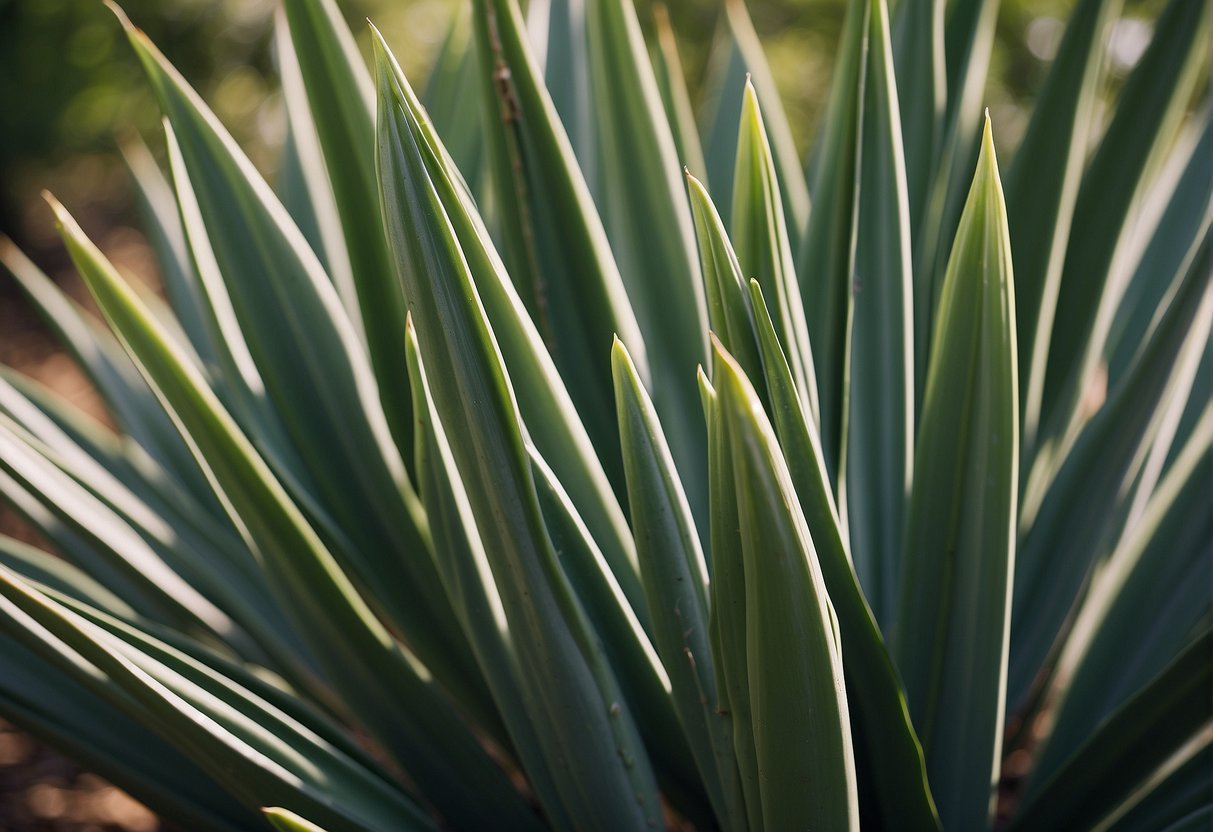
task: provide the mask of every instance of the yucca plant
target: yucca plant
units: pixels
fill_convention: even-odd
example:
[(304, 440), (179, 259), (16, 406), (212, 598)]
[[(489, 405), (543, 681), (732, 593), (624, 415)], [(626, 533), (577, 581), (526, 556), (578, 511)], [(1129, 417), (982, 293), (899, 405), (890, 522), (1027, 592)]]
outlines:
[(981, 99), (998, 0), (883, 0), (850, 1), (825, 119), (804, 174), (758, 41), (741, 2), (727, 3), (701, 124), (696, 124), (671, 31), (660, 14), (650, 54), (630, 0), (531, 0), (477, 0), (460, 12), (422, 96), (411, 87), (376, 31), (372, 74), (332, 0), (282, 0), (274, 42), (290, 130), (274, 190), (166, 58), (120, 15), (163, 111), (167, 177), (142, 144), (125, 148), (169, 303), (126, 283), (52, 197), (63, 239), (109, 327), (103, 330), (8, 242), (0, 256), (105, 398), (116, 434), (12, 370), (0, 377), (0, 492), (62, 557), (0, 539), (0, 715), (67, 751), (188, 829), (649, 829), (671, 824), (723, 829), (1153, 829), (1206, 827), (1213, 812), (1210, 453), (1210, 200), (1213, 141), (1205, 82), (1209, 4), (1169, 0), (1138, 64), (1109, 100), (1105, 52), (1120, 0), (1079, 0), (1013, 161), (1002, 176)]

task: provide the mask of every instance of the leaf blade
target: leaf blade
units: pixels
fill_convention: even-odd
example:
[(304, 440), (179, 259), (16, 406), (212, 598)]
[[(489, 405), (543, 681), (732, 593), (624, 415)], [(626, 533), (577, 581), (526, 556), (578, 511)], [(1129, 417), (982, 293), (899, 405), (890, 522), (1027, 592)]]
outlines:
[(905, 680), (910, 709), (923, 741), (928, 770), (944, 825), (980, 829), (992, 821), (1000, 758), (1007, 665), (1011, 584), (1015, 561), (1018, 431), (1014, 290), (1005, 206), (987, 117), (981, 156), (949, 264), (932, 352), (918, 444), (918, 460), (905, 540), (905, 561), (894, 649)]

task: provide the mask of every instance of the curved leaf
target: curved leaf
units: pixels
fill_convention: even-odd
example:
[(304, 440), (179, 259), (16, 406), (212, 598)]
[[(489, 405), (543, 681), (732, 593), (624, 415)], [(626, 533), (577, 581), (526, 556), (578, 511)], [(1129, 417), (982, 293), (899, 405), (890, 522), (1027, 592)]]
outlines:
[(280, 604), (315, 655), (327, 678), (365, 725), (389, 747), (434, 804), (450, 818), (464, 818), (470, 823), (487, 822), (480, 799), (491, 793), (493, 822), (503, 822), (528, 815), (505, 776), (488, 758), (472, 734), (440, 692), (420, 676), (392, 635), (380, 624), (314, 530), (194, 368), (182, 356), (63, 208), (55, 206), (64, 239), (94, 298), (186, 438), (250, 549), (255, 553)]

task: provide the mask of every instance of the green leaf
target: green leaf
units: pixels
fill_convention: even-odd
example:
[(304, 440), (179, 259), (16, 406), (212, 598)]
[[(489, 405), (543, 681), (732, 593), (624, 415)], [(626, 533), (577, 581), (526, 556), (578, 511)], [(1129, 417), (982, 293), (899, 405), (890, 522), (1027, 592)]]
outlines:
[(640, 621), (639, 614), (647, 614), (647, 608), (637, 611), (631, 607), (568, 495), (544, 459), (532, 447), (528, 449), (541, 513), (560, 567), (599, 639), (608, 664), (615, 670), (620, 687), (648, 747), (658, 780), (667, 796), (690, 810), (703, 803), (705, 796), (695, 771), (691, 751), (680, 729), (673, 702), (669, 677)]
[(698, 376), (709, 440), (710, 591), (708, 633), (715, 668), (718, 712), (731, 728), (734, 752), (749, 829), (763, 829), (762, 802), (758, 764), (754, 740), (753, 717), (748, 677), (746, 583), (740, 517), (737, 496), (739, 489), (720, 395), (700, 368)]
[(1187, 104), (1200, 79), (1207, 52), (1202, 34), (1208, 29), (1210, 12), (1207, 4), (1172, 0), (1157, 21), (1152, 41), (1122, 89), (1114, 115), (1085, 173), (1074, 213), (1083, 220), (1072, 228), (1060, 285), (1041, 406), (1042, 436), (1039, 445), (1047, 453), (1050, 440), (1066, 447), (1087, 415), (1081, 408), (1090, 379), (1102, 357), (1107, 330), (1124, 287), (1109, 283), (1117, 253), (1130, 229), (1129, 222), (1158, 161), (1168, 151)]
[[(892, 45), (903, 135), (908, 201), (914, 239), (923, 232), (924, 215), (934, 182), (939, 172), (940, 153), (943, 145), (948, 91), (944, 44), (945, 0), (907, 0), (895, 6), (892, 23)], [(917, 343), (924, 353), (929, 343), (918, 330), (920, 319), (915, 317)], [(915, 275), (919, 282), (929, 275)]]
[(0, 260), (9, 270), (55, 336), (86, 374), (104, 401), (109, 412), (123, 432), (130, 437), (196, 494), (210, 492), (186, 447), (168, 419), (156, 404), (152, 393), (112, 336), (102, 328), (93, 324), (85, 312), (65, 295), (55, 284), (6, 237), (0, 237)]
[(981, 154), (946, 274), (923, 405), (914, 484), (908, 516), (894, 652), (903, 675), (911, 714), (922, 738), (932, 787), (945, 828), (986, 828), (992, 821), (1000, 764), (1017, 497), (1018, 431), (1014, 289), (1006, 213), (988, 117)]
[(639, 355), (644, 369), (644, 344), (597, 210), (525, 39), (521, 14), (513, 0), (477, 0), (475, 7), (476, 42), (480, 57), (482, 87), (496, 203), (499, 207), (509, 274), (524, 298), (602, 460), (622, 493), (622, 476), (611, 410), (612, 389), (608, 345), (615, 333)]
[(1105, 56), (1112, 27), (1119, 17), (1122, 0), (1083, 0), (1070, 16), (1063, 39), (1035, 107), (1025, 135), (1007, 177), (1007, 207), (1013, 229), (1012, 248), (1017, 274), (1017, 309), (1019, 316), (1022, 424), (1025, 467), (1030, 463), (1035, 449), (1048, 355), (1067, 247), (1074, 218), (1079, 188), (1089, 150), (1099, 96), (1103, 89)]
[(527, 29), (537, 59), (544, 69), (545, 84), (559, 113), (592, 191), (598, 193), (595, 144), (594, 100), (591, 92), (590, 61), (585, 44), (586, 0), (533, 0), (527, 3)]
[(1033, 784), (1039, 786), (1111, 712), (1176, 656), (1210, 610), (1209, 583), (1213, 578), (1213, 520), (1201, 507), (1207, 504), (1213, 460), (1213, 406), (1204, 403), (1200, 423), (1170, 471), (1158, 485), (1140, 520), (1127, 528), (1115, 550), (1092, 576), (1092, 584), (1058, 661), (1057, 678), (1065, 681), (1055, 702), (1053, 728), (1038, 754), (1033, 769)]
[(275, 12), (273, 46), (281, 82), (286, 114), (287, 135), (284, 143), (278, 189), (282, 200), (319, 259), (332, 282), (353, 327), (365, 346), (366, 338), (351, 261), (333, 189), (326, 166), (298, 55), (291, 37), (285, 11), (280, 6)]
[(201, 286), (191, 260), (172, 189), (143, 141), (137, 138), (126, 141), (121, 148), (124, 161), (130, 174), (141, 218), (156, 256), (160, 278), (169, 302), (191, 345), (206, 367), (216, 367), (217, 363), (213, 332), (206, 314)]
[(422, 158), (462, 251), (504, 361), (511, 370), (511, 382), (530, 441), (554, 470), (611, 566), (611, 570), (635, 610), (643, 610), (644, 598), (638, 575), (632, 534), (599, 458), (538, 331), (513, 286), (473, 200), (411, 89), (403, 83), (400, 88), (411, 117), (432, 151)]
[[(190, 610), (185, 622), (200, 621), (245, 657), (268, 664), (299, 685), (317, 691), (312, 661), (272, 600), (263, 575), (231, 526), (202, 510), (170, 482), (142, 478), (141, 470), (122, 457), (94, 454), (95, 444), (79, 445), (12, 386), (0, 378), (0, 411), (16, 422), (0, 417), (1, 466), (82, 538), (92, 542), (92, 550), (126, 578), (114, 586), (125, 592), (132, 580), (142, 587), (131, 599), (152, 595), (162, 610)], [(112, 475), (125, 467), (126, 479)], [(182, 621), (177, 615), (158, 620)]]
[(867, 807), (873, 804), (883, 829), (938, 829), (939, 821), (927, 781), (923, 752), (911, 722), (900, 680), (852, 565), (846, 531), (839, 520), (816, 429), (803, 411), (759, 286), (752, 280), (750, 289), (774, 428), (809, 529), (846, 648), (843, 655), (856, 753), (856, 765), (866, 822), (875, 823), (878, 817), (869, 815)]
[[(865, 57), (855, 106), (859, 113), (851, 232), (854, 248), (846, 271), (829, 279), (843, 282), (847, 331), (842, 383), (840, 454), (838, 485), (839, 508), (850, 531), (852, 553), (858, 575), (879, 623), (894, 621), (900, 563), (901, 537), (910, 485), (913, 458), (915, 382), (910, 230), (899, 114), (885, 0), (865, 0)], [(830, 406), (822, 392), (823, 436), (826, 424), (824, 409)]]
[[(733, 191), (733, 176), (738, 156), (738, 134), (735, 128), (741, 120), (745, 86), (751, 84), (756, 88), (761, 106), (761, 119), (765, 124), (789, 243), (793, 252), (798, 251), (810, 214), (809, 193), (791, 128), (761, 42), (751, 20), (744, 0), (727, 0), (722, 6), (720, 33), (712, 50), (723, 54), (712, 56), (723, 69), (709, 86), (714, 89), (715, 105), (712, 109), (707, 133), (710, 162), (707, 172), (710, 183), (726, 213), (737, 203)], [(736, 227), (730, 212), (724, 218)]]
[(291, 219), (235, 143), (203, 103), (144, 36), (132, 30), (131, 37), (173, 129), (168, 133), (175, 177), (189, 182), (198, 201), (201, 224), (185, 223), (192, 245), (207, 244), (268, 396), (307, 472), (316, 497), (353, 545), (333, 547), (343, 565), (363, 587), (393, 587), (393, 591), (365, 593), (376, 610), (400, 629), (419, 658), (464, 700), (490, 711), (466, 641), (458, 628), (427, 550), (422, 518), (401, 457), (392, 439), (369, 362), (335, 289)]
[(376, 38), (380, 91), (379, 156), (384, 220), (397, 260), (397, 268), (414, 309), (419, 352), (426, 363), (434, 403), (447, 435), (462, 438), (451, 450), (482, 536), (494, 542), (487, 551), (511, 632), (515, 634), (524, 700), (532, 719), (543, 726), (539, 737), (566, 809), (586, 818), (589, 828), (629, 829), (659, 822), (660, 814), (656, 785), (634, 721), (599, 642), (558, 563), (541, 514), (521, 420), (506, 371), (464, 254), (429, 170), (441, 168), (440, 152), (417, 120), (413, 95), (381, 38)]
[(489, 822), (482, 814), (485, 800), (493, 807), (493, 822), (501, 823), (529, 815), (503, 773), (494, 765), (440, 692), (420, 677), (404, 651), (377, 619), (312, 527), (193, 366), (185, 359), (62, 207), (54, 205), (66, 244), (100, 308), (181, 430), (265, 574), (280, 604), (317, 658), (325, 676), (357, 716), (396, 756), (426, 795), (449, 819), (464, 818), (468, 823)]
[(188, 758), (142, 724), (85, 687), (54, 664), (7, 635), (0, 635), (0, 715), (27, 733), (64, 752), (88, 770), (97, 773), (136, 798), (157, 814), (174, 817), (182, 824), (202, 832), (234, 832), (248, 829), (255, 820), (251, 813)]
[(706, 176), (706, 165), (679, 52), (679, 48), (666, 6), (660, 2), (652, 6), (653, 21), (656, 43), (652, 53), (654, 71), (665, 112), (671, 128), (677, 155), (686, 169), (699, 176)]
[(1213, 767), (1213, 743), (1209, 743), (1164, 777), (1151, 784), (1152, 788), (1137, 803), (1115, 819), (1112, 828), (1119, 832), (1151, 832), (1162, 829), (1168, 832), (1197, 832), (1207, 828), (1213, 817), (1213, 808), (1208, 795), (1208, 773)]
[(473, 188), (479, 188), (486, 172), (487, 150), (482, 127), (482, 108), (470, 103), (481, 96), (481, 72), (479, 55), (473, 39), (471, 5), (460, 3), (454, 11), (449, 30), (431, 67), (422, 98), (436, 129), (460, 173)]
[(79, 602), (57, 598), (0, 569), (0, 624), (37, 652), (54, 657), (53, 661), (129, 715), (146, 719), (165, 740), (190, 754), (202, 768), (245, 803), (256, 806), (258, 800), (285, 801), (347, 828), (371, 830), (386, 824), (407, 829), (426, 829), (431, 825), (420, 809), (376, 769), (367, 767), (367, 759), (349, 755), (308, 724), (308, 715), (283, 709), (263, 695), (268, 686), (252, 677), (237, 678), (142, 631)]
[(737, 145), (737, 158), (733, 192), (732, 238), (736, 247), (741, 274), (755, 280), (774, 300), (774, 310), (784, 352), (788, 359), (803, 406), (814, 422), (818, 422), (818, 399), (813, 357), (805, 322), (804, 308), (794, 266), (789, 233), (781, 206), (780, 187), (756, 92), (752, 83), (746, 82)]
[(392, 274), (391, 256), (381, 226), (374, 156), (375, 133), (373, 85), (352, 36), (334, 0), (284, 0), (283, 7), (324, 160), (344, 234), (365, 331), (370, 358), (389, 427), (400, 448), (412, 449), (410, 403), (402, 342), (406, 313), (406, 300), (399, 282), (386, 277)]
[(717, 710), (716, 671), (708, 633), (708, 579), (706, 562), (682, 484), (678, 477), (662, 427), (623, 342), (616, 341), (612, 355), (619, 427), (633, 523), (647, 602), (654, 628), (654, 641), (671, 680), (674, 704), (717, 818), (739, 828), (745, 824), (744, 804), (740, 789), (730, 722)]
[(1193, 242), (1202, 236), (1213, 222), (1213, 111), (1207, 103), (1203, 112), (1191, 120), (1186, 140), (1180, 140), (1171, 155), (1166, 173), (1160, 175), (1161, 182), (1152, 188), (1151, 201), (1154, 205), (1155, 224), (1152, 235), (1142, 249), (1109, 332), (1105, 350), (1109, 388), (1114, 388), (1124, 376), (1137, 353), (1145, 343), (1168, 286), (1165, 278), (1178, 272)]
[(644, 341), (652, 375), (650, 391), (662, 420), (685, 427), (670, 437), (672, 450), (694, 511), (700, 513), (706, 504), (703, 448), (693, 371), (706, 358), (706, 308), (696, 265), (697, 252), (691, 216), (680, 176), (676, 150), (632, 0), (585, 0), (584, 27), (594, 125), (595, 154), (592, 160), (581, 159), (583, 167), (596, 169), (589, 179)]
[(28, 581), (33, 581), (117, 616), (130, 619), (139, 614), (128, 603), (105, 586), (62, 558), (50, 554), (6, 535), (0, 535), (0, 565)]
[(6, 418), (0, 418), (0, 470), (28, 492), (37, 496), (42, 504), (93, 548), (107, 555), (110, 564), (136, 583), (168, 612), (170, 622), (179, 628), (212, 634), (239, 642), (244, 636), (225, 610), (215, 604), (208, 593), (217, 587), (214, 572), (208, 574), (205, 563), (200, 566), (175, 556), (173, 549), (153, 546), (125, 517), (55, 465), (20, 433), (21, 428)]
[(161, 467), (139, 446), (128, 438), (120, 438), (94, 417), (37, 381), (7, 367), (0, 366), (0, 410), (32, 435), (61, 453), (80, 454), (81, 458), (92, 460), (145, 500), (161, 498), (166, 504), (176, 498), (187, 502), (189, 498)]
[(949, 4), (945, 17), (944, 51), (946, 60), (947, 126), (945, 133), (968, 135), (975, 133), (981, 116), (979, 104), (984, 92), (1000, 4), (1000, 0), (967, 0), (963, 2)]
[(744, 581), (745, 668), (762, 822), (769, 829), (802, 828), (816, 824), (832, 829), (859, 828), (859, 812), (847, 697), (844, 683), (838, 624), (825, 588), (816, 553), (773, 429), (752, 386), (732, 359), (717, 345), (715, 362), (718, 410), (714, 417), (732, 462)]
[(851, 269), (856, 249), (856, 191), (864, 53), (868, 35), (871, 0), (851, 0), (848, 6), (821, 131), (813, 152), (809, 173), (809, 186), (814, 208), (796, 263), (803, 297), (811, 300), (806, 309), (806, 319), (813, 348), (820, 402), (821, 438), (831, 479), (837, 475), (843, 428), (843, 371), (847, 349)]
[(1001, 0), (965, 0), (947, 4), (944, 33), (946, 104), (940, 144), (941, 154), (921, 215), (912, 217), (914, 257), (915, 329), (915, 366), (917, 401), (920, 409), (926, 368), (943, 280), (952, 241), (964, 206), (979, 150), (982, 107)]
[(742, 55), (730, 30), (727, 16), (719, 13), (714, 34), (710, 42), (703, 78), (697, 98), (701, 141), (704, 148), (706, 169), (700, 179), (707, 185), (720, 189), (722, 196), (722, 208), (726, 213), (731, 207), (732, 179), (735, 167), (737, 130), (741, 105), (740, 91), (744, 88), (747, 72)]
[(716, 207), (703, 184), (688, 173), (687, 184), (700, 253), (700, 261), (712, 332), (741, 365), (748, 375), (755, 378), (760, 376), (762, 367), (755, 340), (743, 273)]
[(266, 808), (261, 811), (268, 821), (280, 832), (326, 832), (323, 828), (285, 809), (279, 808)]
[[(750, 378), (763, 381), (756, 391), (767, 407), (786, 460), (848, 648), (843, 656), (852, 706), (852, 729), (857, 747), (856, 762), (861, 795), (875, 803), (885, 828), (936, 829), (938, 821), (927, 784), (922, 751), (910, 721), (900, 682), (852, 567), (847, 533), (839, 518), (817, 430), (804, 406), (758, 284), (752, 280), (746, 293), (733, 251), (706, 190), (693, 176), (687, 179), (701, 247), (713, 331)], [(722, 530), (728, 528), (727, 520), (720, 521)]]
[(419, 485), (426, 506), (440, 574), (474, 650), (522, 766), (551, 824), (558, 828), (571, 825), (539, 741), (537, 724), (528, 714), (524, 697), (516, 648), (480, 532), (430, 392), (410, 318), (406, 342), (417, 425), (415, 431)]
[(1208, 691), (1213, 681), (1213, 664), (1208, 660), (1213, 648), (1213, 631), (1206, 626), (1177, 659), (1113, 714), (1019, 812), (1012, 829), (1067, 828), (1093, 828), (1127, 802), (1132, 806), (1135, 790), (1176, 754), (1194, 753), (1193, 742), (1207, 746), (1210, 724)]
[[(1136, 478), (1166, 415), (1158, 402), (1167, 402), (1191, 384), (1209, 333), (1213, 293), (1208, 284), (1211, 236), (1207, 232), (1188, 254), (1183, 269), (1173, 281), (1152, 336), (1117, 389), (1081, 433), (1045, 495), (1035, 517), (1020, 516), (1021, 547), (1016, 572), (1007, 702), (1016, 705), (1024, 700), (1057, 641), (1097, 559), (1112, 544), (1125, 512), (1124, 496)], [(1068, 553), (1064, 559), (1054, 556), (1059, 550)]]

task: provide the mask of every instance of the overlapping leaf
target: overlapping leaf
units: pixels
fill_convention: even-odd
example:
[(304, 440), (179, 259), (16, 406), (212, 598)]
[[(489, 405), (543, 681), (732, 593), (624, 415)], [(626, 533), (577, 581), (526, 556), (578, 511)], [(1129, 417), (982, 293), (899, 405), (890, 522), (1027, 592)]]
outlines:
[(427, 166), (439, 161), (439, 153), (420, 126), (404, 78), (380, 39), (376, 41), (380, 89), (379, 158), (384, 218), (400, 275), (417, 315), (417, 340), (431, 380), (431, 393), (447, 434), (463, 437), (451, 452), (482, 534), (495, 542), (488, 553), (505, 614), (518, 649), (521, 686), (529, 716), (547, 726), (538, 736), (564, 807), (575, 810), (591, 828), (627, 828), (657, 822), (659, 811), (656, 784), (636, 726), (585, 612), (559, 566), (541, 513), (514, 394), (462, 250)]
[(710, 417), (712, 468), (724, 467), (723, 476), (713, 476), (713, 486), (732, 480), (731, 492), (714, 492), (713, 507), (730, 498), (735, 504), (737, 527), (719, 529), (724, 538), (713, 537), (714, 555), (718, 539), (732, 556), (713, 560), (713, 577), (718, 582), (723, 569), (731, 570), (725, 581), (727, 595), (714, 588), (713, 606), (727, 604), (719, 623), (730, 634), (719, 641), (717, 660), (724, 668), (730, 711), (740, 702), (748, 714), (733, 724), (739, 756), (752, 754), (752, 772), (742, 768), (744, 797), (751, 824), (766, 828), (801, 828), (815, 822), (831, 828), (859, 828), (859, 812), (848, 703), (844, 685), (838, 624), (825, 587), (814, 546), (771, 425), (754, 390), (729, 356), (718, 347), (715, 360), (716, 388)]
[(608, 345), (615, 334), (637, 354), (643, 376), (648, 377), (643, 340), (601, 222), (569, 142), (526, 43), (521, 14), (512, 0), (478, 0), (475, 6), (476, 39), (485, 112), (496, 201), (502, 225), (507, 269), (544, 339), (602, 459), (618, 483), (621, 479), (613, 422), (610, 418), (611, 388)]
[(189, 443), (246, 542), (256, 555), (278, 600), (317, 659), (326, 677), (354, 712), (392, 751), (433, 801), (448, 817), (487, 822), (482, 804), (468, 798), (472, 793), (495, 793), (493, 820), (519, 818), (528, 814), (502, 772), (491, 762), (439, 689), (421, 677), (391, 634), (384, 629), (313, 529), (194, 368), (173, 345), (62, 207), (56, 209), (68, 248), (98, 304)]

